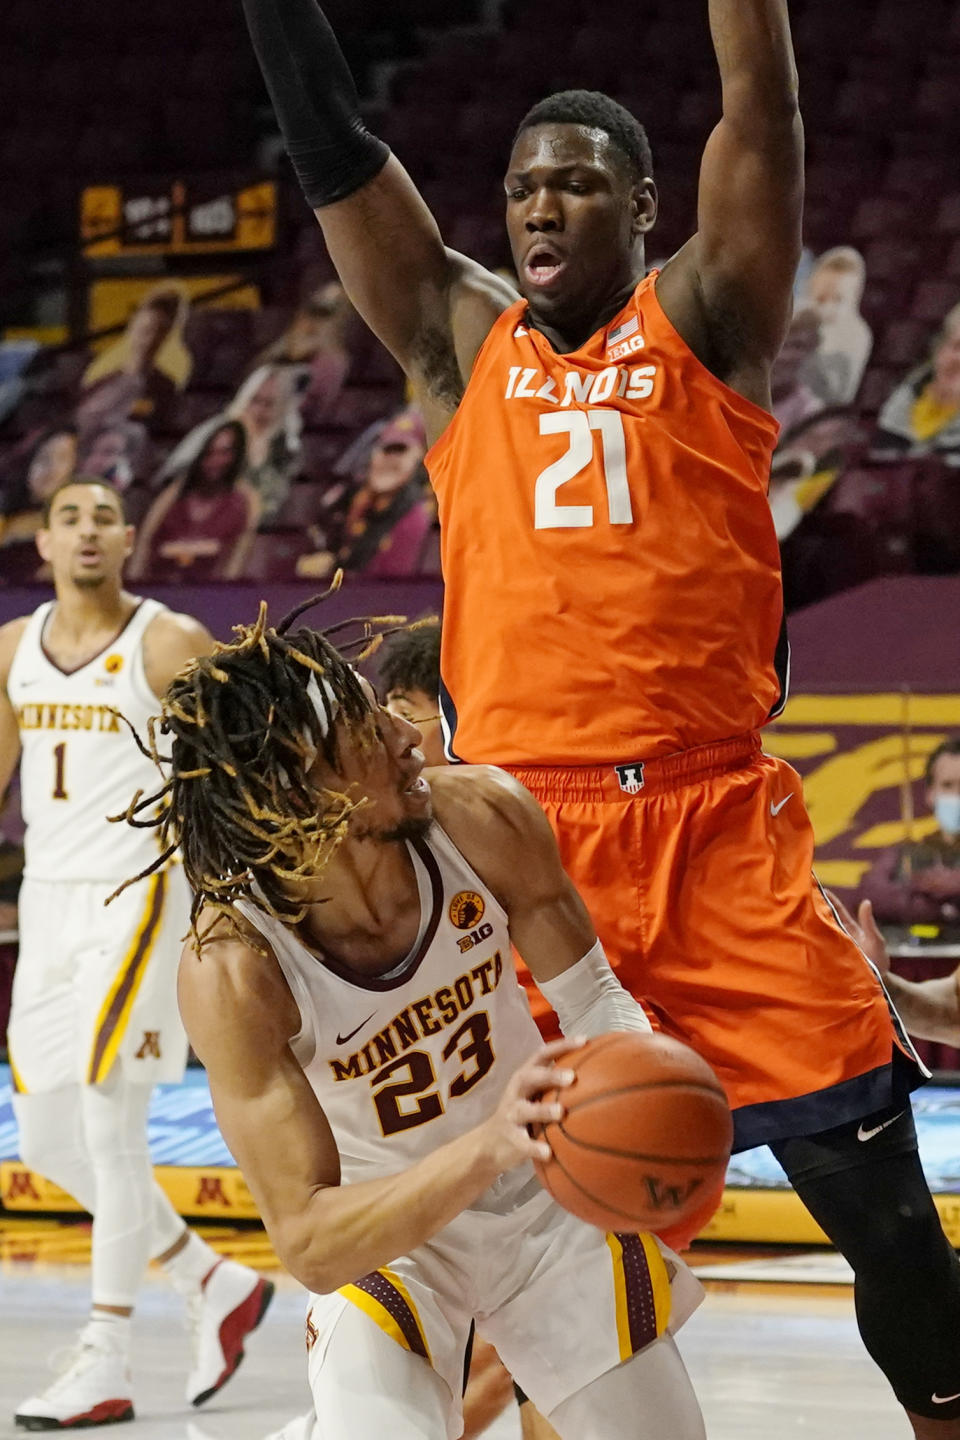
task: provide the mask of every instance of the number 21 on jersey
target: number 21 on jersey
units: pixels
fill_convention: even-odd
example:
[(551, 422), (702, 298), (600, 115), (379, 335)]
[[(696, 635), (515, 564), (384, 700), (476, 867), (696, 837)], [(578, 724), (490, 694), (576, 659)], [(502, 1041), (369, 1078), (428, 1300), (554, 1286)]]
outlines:
[(539, 416), (540, 435), (567, 435), (569, 447), (560, 458), (545, 468), (537, 478), (535, 492), (535, 526), (537, 530), (592, 527), (595, 523), (594, 506), (590, 504), (560, 504), (557, 496), (562, 487), (589, 469), (594, 461), (597, 434), (600, 442), (600, 464), (606, 488), (608, 517), (611, 525), (633, 524), (634, 517), (627, 472), (625, 435), (622, 414), (616, 409), (548, 411)]

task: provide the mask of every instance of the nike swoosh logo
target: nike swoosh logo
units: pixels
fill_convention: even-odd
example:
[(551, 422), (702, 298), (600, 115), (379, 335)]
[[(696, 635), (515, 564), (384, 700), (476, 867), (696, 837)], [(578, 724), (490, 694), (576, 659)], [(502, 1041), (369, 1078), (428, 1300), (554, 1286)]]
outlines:
[(891, 1119), (875, 1127), (868, 1130), (864, 1129), (863, 1124), (859, 1126), (857, 1137), (860, 1142), (867, 1142), (900, 1119), (907, 1112), (901, 1111)]
[(932, 1395), (931, 1399), (933, 1404), (945, 1404), (960, 1399), (960, 1391), (957, 1394), (946, 1397), (941, 1397), (936, 1394)]
[(337, 1034), (336, 1039), (336, 1043), (338, 1046), (346, 1043), (360, 1032), (369, 1022), (377, 1012), (375, 1011), (368, 1015), (356, 1028), (352, 1030), (346, 1035)]
[(770, 813), (772, 817), (778, 816), (785, 806), (793, 796), (793, 791), (777, 804), (770, 802)]

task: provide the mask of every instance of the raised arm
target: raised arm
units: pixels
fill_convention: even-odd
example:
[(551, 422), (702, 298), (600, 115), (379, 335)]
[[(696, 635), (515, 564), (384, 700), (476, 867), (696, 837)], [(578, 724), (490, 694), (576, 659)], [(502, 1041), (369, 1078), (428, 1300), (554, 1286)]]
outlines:
[(403, 167), (364, 126), (352, 77), (330, 26), (314, 0), (243, 0), (250, 33), (286, 144), (306, 198), (315, 211), (340, 278), (354, 306), (407, 372), (429, 412), (439, 406), (439, 419), (428, 413), (428, 424), (435, 432), (457, 405), (476, 353), (495, 317), (516, 297), (508, 286), (469, 261), (446, 251), (435, 221)]
[(702, 161), (697, 234), (664, 271), (657, 290), (670, 318), (703, 361), (721, 378), (758, 403), (770, 406), (769, 370), (781, 347), (791, 317), (793, 284), (800, 254), (803, 195), (803, 129), (799, 111), (797, 77), (789, 26), (787, 0), (709, 0), (710, 23), (722, 82), (722, 119), (711, 136)]
[[(180, 1008), (191, 1043), (206, 1068), (217, 1119), (226, 1142), (243, 1173), (280, 1259), (297, 1280), (319, 1294), (333, 1291), (426, 1242), (482, 1193), (504, 1171), (545, 1149), (526, 1132), (531, 1121), (559, 1118), (557, 1108), (529, 1098), (562, 1081), (550, 1061), (564, 1050), (563, 1041), (544, 1048), (513, 1077), (491, 1118), (397, 1175), (341, 1186), (338, 1149), (328, 1122), (288, 1043), (301, 1025), (297, 1008), (275, 961), (228, 935), (206, 945), (201, 959), (189, 942), (181, 960), (178, 989)], [(200, 916), (201, 931), (211, 918)]]

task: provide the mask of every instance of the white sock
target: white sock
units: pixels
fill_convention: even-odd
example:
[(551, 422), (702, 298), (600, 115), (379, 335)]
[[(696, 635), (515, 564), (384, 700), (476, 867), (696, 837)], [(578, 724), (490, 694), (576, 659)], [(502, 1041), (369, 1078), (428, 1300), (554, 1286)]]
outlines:
[(84, 1331), (84, 1341), (99, 1349), (128, 1354), (130, 1349), (132, 1326), (132, 1317), (128, 1315), (120, 1315), (93, 1308), (89, 1322)]
[(218, 1262), (219, 1258), (215, 1251), (192, 1230), (187, 1229), (187, 1243), (175, 1256), (163, 1265), (163, 1269), (178, 1289), (199, 1288), (207, 1274)]

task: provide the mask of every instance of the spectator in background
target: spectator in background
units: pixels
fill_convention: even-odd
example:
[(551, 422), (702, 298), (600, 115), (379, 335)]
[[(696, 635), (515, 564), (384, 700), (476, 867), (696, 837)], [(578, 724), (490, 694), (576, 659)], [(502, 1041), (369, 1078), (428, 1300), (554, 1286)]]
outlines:
[(321, 424), (331, 416), (348, 376), (352, 360), (348, 344), (349, 329), (355, 313), (338, 281), (332, 281), (317, 288), (301, 303), (287, 329), (258, 355), (252, 368), (280, 365), (308, 367), (307, 383), (301, 393), (300, 406), (301, 416), (312, 425)]
[(960, 926), (960, 735), (946, 740), (931, 755), (925, 771), (926, 801), (934, 816), (937, 827), (934, 833), (919, 841), (907, 842), (884, 853), (869, 871), (863, 886), (863, 896), (872, 902), (873, 911), (880, 923), (901, 925), (924, 924)]
[(0, 544), (5, 545), (32, 539), (40, 527), (43, 505), (76, 469), (78, 446), (76, 429), (66, 424), (47, 430), (33, 441), (26, 456), (14, 457), (14, 463), (0, 488)]
[(889, 397), (879, 415), (872, 450), (874, 458), (895, 460), (904, 457), (940, 456), (949, 463), (960, 465), (960, 304), (948, 313), (941, 331), (935, 339), (930, 360), (911, 372)]
[(299, 463), (301, 423), (299, 408), (299, 391), (302, 374), (297, 368), (287, 365), (259, 366), (241, 386), (227, 413), (245, 427), (247, 447), (245, 479), (258, 496), (263, 518), (270, 519), (277, 513), (286, 498)]
[(806, 367), (805, 378), (811, 389), (826, 406), (847, 406), (853, 403), (859, 389), (873, 346), (873, 333), (860, 311), (866, 280), (866, 264), (862, 255), (851, 247), (838, 247), (824, 253), (816, 262), (807, 280), (803, 302), (813, 309), (819, 318), (820, 330), (818, 349)]
[(820, 344), (821, 326), (817, 312), (810, 304), (797, 309), (779, 355), (773, 366), (771, 376), (772, 412), (786, 434), (824, 408), (824, 403), (814, 392), (805, 378), (809, 367), (813, 362)]
[(122, 494), (136, 481), (141, 478), (148, 449), (148, 435), (144, 426), (131, 420), (103, 426), (90, 434), (81, 450), (78, 468), (85, 475), (106, 480)]
[(193, 365), (182, 335), (189, 307), (187, 295), (180, 287), (167, 284), (151, 291), (134, 311), (120, 340), (103, 351), (89, 366), (83, 378), (83, 388), (76, 412), (76, 422), (84, 437), (95, 430), (133, 418), (161, 431), (169, 424), (177, 392), (185, 387)]
[(427, 481), (423, 461), (427, 446), (423, 422), (415, 411), (406, 411), (386, 425), (373, 446), (364, 480), (349, 503), (341, 546), (335, 553), (325, 549), (299, 557), (296, 574), (306, 578), (323, 579), (341, 567), (374, 578), (408, 577), (421, 572), (421, 558), (433, 521), (433, 511), (426, 495)]
[(863, 444), (865, 435), (856, 415), (849, 408), (835, 407), (816, 413), (784, 434), (774, 454), (771, 471), (770, 500), (778, 538), (781, 542), (791, 535), (805, 516), (809, 515), (839, 480), (857, 448)]
[(212, 434), (228, 420), (240, 422), (245, 438), (245, 456), (243, 478), (258, 497), (261, 519), (271, 519), (281, 507), (288, 493), (299, 463), (301, 424), (298, 390), (304, 375), (303, 367), (268, 363), (255, 369), (242, 384), (226, 410), (197, 425), (173, 450), (159, 471), (154, 483), (161, 482), (181, 472), (194, 461)]
[(131, 580), (157, 582), (227, 580), (240, 578), (259, 518), (259, 505), (255, 494), (243, 478), (246, 459), (246, 434), (240, 421), (230, 419), (216, 426), (187, 470), (163, 489), (146, 514), (128, 573)]
[(439, 702), (440, 684), (440, 651), (441, 629), (439, 620), (432, 619), (417, 624), (390, 637), (384, 648), (383, 657), (379, 664), (380, 690), (384, 693), (387, 708), (417, 728), (421, 733), (422, 739), (419, 745), (428, 766), (446, 764)]

